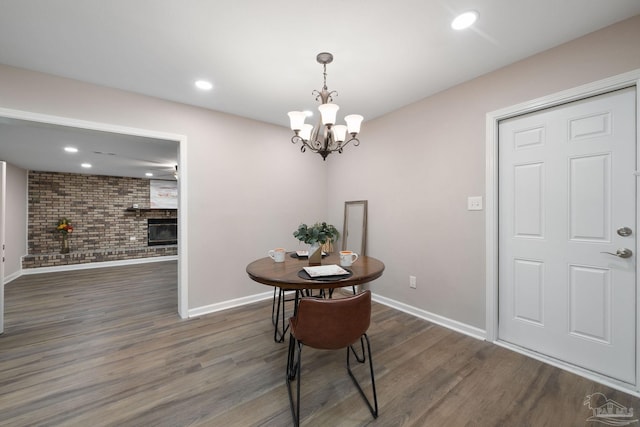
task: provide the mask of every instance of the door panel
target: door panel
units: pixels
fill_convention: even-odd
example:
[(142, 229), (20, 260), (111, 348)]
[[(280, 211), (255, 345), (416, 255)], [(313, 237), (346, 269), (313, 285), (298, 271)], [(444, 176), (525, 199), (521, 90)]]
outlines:
[(544, 299), (544, 264), (538, 261), (515, 259), (514, 262), (514, 318), (523, 321), (531, 322), (538, 325), (544, 325), (544, 313), (543, 309)]
[(611, 281), (611, 271), (607, 269), (579, 266), (570, 266), (569, 289), (570, 294), (569, 301), (569, 316), (570, 320), (569, 329), (570, 334), (578, 337), (598, 340), (602, 343), (611, 344), (611, 294), (612, 290)]
[[(502, 121), (499, 125), (499, 339), (629, 383), (635, 384), (636, 248), (636, 133), (636, 88), (628, 88)], [(616, 253), (619, 248), (628, 248), (635, 253), (627, 259), (602, 252)], [(617, 234), (616, 229), (629, 226), (634, 232), (628, 236)]]
[(610, 242), (609, 236), (611, 219), (610, 213), (611, 205), (611, 198), (610, 153), (597, 155), (569, 158), (569, 183), (570, 239), (596, 242)]
[(513, 174), (514, 184), (514, 192), (513, 196), (514, 200), (514, 235), (518, 237), (539, 238), (544, 238), (544, 164), (540, 163), (515, 165)]

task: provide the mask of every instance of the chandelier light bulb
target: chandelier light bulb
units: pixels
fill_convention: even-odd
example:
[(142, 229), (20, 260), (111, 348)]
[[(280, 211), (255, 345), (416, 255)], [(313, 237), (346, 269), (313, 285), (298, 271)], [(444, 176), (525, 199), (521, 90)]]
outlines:
[(351, 115), (345, 116), (345, 120), (347, 124), (348, 132), (351, 134), (356, 134), (360, 132), (361, 124), (363, 120), (363, 116), (355, 114)]
[(313, 126), (310, 124), (303, 124), (303, 125), (299, 133), (300, 138), (301, 138), (305, 141), (309, 141), (311, 137), (311, 134), (313, 130)]
[(321, 114), (322, 120), (323, 125), (331, 125), (335, 124), (336, 120), (337, 111), (339, 110), (339, 105), (331, 103), (323, 104), (318, 107)]
[(291, 129), (295, 131), (299, 131), (301, 130), (305, 120), (306, 116), (307, 115), (303, 112), (297, 111), (292, 111), (288, 113), (288, 115), (290, 119), (290, 123)]
[(343, 125), (334, 125), (332, 129), (334, 135), (334, 139), (336, 142), (341, 143), (345, 141), (346, 140), (347, 126)]

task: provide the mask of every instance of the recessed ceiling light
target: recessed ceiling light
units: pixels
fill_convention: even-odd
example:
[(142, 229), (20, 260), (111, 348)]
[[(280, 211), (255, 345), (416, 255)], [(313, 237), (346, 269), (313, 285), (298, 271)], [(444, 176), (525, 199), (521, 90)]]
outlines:
[(78, 150), (77, 148), (68, 146), (64, 148), (65, 151), (70, 153), (74, 153), (78, 152)]
[(204, 80), (199, 80), (195, 82), (195, 86), (200, 89), (203, 90), (210, 90), (213, 88), (213, 84), (211, 82)]
[(82, 162), (81, 167), (86, 168), (91, 168), (92, 166), (91, 164), (87, 163), (83, 163)]
[(465, 29), (469, 27), (476, 21), (478, 17), (478, 13), (475, 11), (469, 11), (459, 15), (452, 21), (451, 26), (454, 30), (461, 30)]
[(149, 172), (148, 172), (144, 174), (146, 175), (145, 176), (149, 177), (153, 176), (153, 173)]

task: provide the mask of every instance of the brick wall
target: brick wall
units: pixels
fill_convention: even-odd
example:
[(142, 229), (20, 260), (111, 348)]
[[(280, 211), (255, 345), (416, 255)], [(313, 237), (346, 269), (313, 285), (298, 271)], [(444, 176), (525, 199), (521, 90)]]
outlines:
[[(28, 189), (28, 254), (23, 260), (23, 268), (63, 264), (125, 259), (176, 254), (178, 249), (174, 246), (167, 254), (168, 247), (147, 247), (147, 218), (177, 217), (177, 211), (159, 210), (132, 212), (125, 210), (136, 204), (141, 208), (149, 208), (149, 180), (134, 178), (30, 171)], [(60, 255), (61, 237), (55, 228), (60, 217), (69, 217), (75, 229), (70, 236), (71, 254)], [(46, 259), (46, 263), (34, 262), (39, 259)]]

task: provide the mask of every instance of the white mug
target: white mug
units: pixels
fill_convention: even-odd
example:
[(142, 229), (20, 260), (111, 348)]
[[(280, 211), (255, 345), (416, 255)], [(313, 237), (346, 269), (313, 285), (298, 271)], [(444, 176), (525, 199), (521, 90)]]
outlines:
[(276, 263), (284, 262), (285, 258), (285, 254), (286, 252), (284, 248), (275, 248), (277, 249), (269, 250), (268, 252), (268, 256), (272, 258)]
[(340, 265), (343, 267), (350, 267), (358, 258), (358, 254), (355, 253), (351, 251), (340, 251)]

